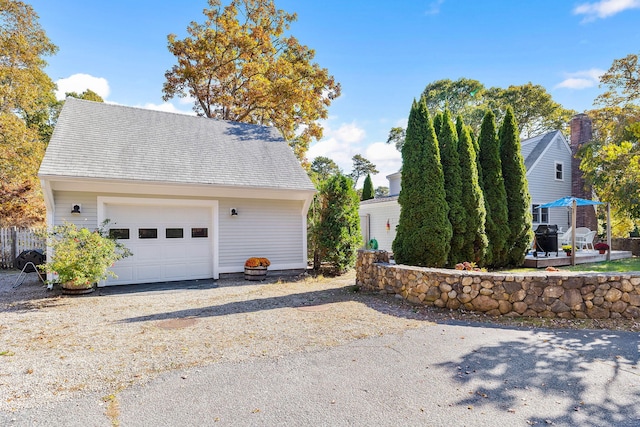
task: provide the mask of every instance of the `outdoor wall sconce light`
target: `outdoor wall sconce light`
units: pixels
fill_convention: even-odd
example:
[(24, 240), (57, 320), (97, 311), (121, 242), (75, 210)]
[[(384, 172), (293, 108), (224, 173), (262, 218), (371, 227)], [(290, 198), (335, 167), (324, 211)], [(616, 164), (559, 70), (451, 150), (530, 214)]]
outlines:
[(386, 225), (386, 230), (389, 231), (390, 231), (390, 221), (388, 218)]
[(231, 208), (230, 211), (230, 215), (233, 216), (237, 216), (238, 214), (238, 210), (235, 208)]
[(72, 207), (71, 214), (76, 215), (80, 215), (81, 213), (81, 204), (73, 204)]

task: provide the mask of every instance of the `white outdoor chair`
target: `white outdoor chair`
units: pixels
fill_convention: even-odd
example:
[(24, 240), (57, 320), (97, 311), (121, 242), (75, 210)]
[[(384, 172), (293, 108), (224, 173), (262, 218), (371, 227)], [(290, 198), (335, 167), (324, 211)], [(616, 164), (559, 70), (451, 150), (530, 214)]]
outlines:
[(559, 244), (560, 246), (565, 245), (569, 245), (571, 244), (572, 234), (572, 227), (569, 227), (569, 229), (561, 235), (559, 237)]
[(576, 230), (576, 236), (581, 235), (585, 235), (592, 231), (587, 227), (577, 227)]
[(594, 248), (593, 243), (596, 233), (596, 231), (588, 231), (587, 233), (578, 235), (577, 233), (576, 236), (576, 247), (579, 249), (589, 249), (589, 245), (593, 251)]
[[(590, 228), (584, 227), (577, 227), (575, 231), (576, 245), (576, 249), (581, 249), (580, 242), (583, 242), (585, 237), (587, 233), (591, 232)], [(571, 232), (572, 228), (570, 227), (568, 231), (563, 236), (563, 240), (561, 244), (564, 245), (570, 245), (572, 237)]]

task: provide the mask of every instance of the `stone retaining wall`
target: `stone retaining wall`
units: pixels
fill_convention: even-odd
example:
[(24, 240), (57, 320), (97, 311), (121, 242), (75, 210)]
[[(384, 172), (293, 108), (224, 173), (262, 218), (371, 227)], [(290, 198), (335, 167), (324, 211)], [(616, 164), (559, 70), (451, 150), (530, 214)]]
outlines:
[(612, 249), (617, 250), (630, 251), (635, 256), (640, 256), (640, 238), (616, 238), (612, 239)]
[(494, 316), (504, 315), (509, 316), (573, 318), (640, 318), (640, 272), (617, 274), (558, 272), (538, 272), (522, 274), (496, 273), (414, 267), (389, 263), (389, 254), (385, 251), (360, 250), (358, 254), (356, 283), (364, 290), (398, 295), (415, 304), (430, 305), (457, 310), (462, 309), (481, 312)]

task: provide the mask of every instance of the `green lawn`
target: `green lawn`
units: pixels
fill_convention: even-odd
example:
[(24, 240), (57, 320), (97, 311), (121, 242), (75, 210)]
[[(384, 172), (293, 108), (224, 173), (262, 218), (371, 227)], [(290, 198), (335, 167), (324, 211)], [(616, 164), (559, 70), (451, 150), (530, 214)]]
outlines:
[(624, 272), (635, 271), (640, 272), (640, 257), (633, 257), (630, 258), (612, 261), (586, 264), (580, 264), (573, 266), (558, 267), (560, 270), (579, 271), (615, 272)]
[[(631, 271), (640, 272), (640, 257), (633, 257), (625, 259), (606, 262), (591, 263), (585, 264), (578, 264), (574, 266), (566, 266), (558, 267), (559, 270), (575, 271), (606, 272), (629, 272)], [(539, 269), (529, 268), (519, 268), (515, 269), (505, 270), (505, 272), (516, 273), (524, 273), (536, 271), (544, 271), (543, 267)]]

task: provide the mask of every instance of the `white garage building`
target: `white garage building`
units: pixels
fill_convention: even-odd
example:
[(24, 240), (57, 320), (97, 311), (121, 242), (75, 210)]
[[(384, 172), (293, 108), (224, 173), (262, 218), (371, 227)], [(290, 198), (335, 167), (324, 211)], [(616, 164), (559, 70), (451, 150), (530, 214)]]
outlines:
[(288, 145), (274, 128), (67, 98), (39, 171), (47, 209), (48, 225), (58, 225), (67, 221), (94, 230), (106, 219), (111, 220), (107, 228), (135, 254), (119, 262), (112, 268), (118, 277), (100, 285), (109, 285), (217, 278), (221, 274), (243, 271), (244, 261), (251, 256), (268, 257), (271, 262), (271, 270), (305, 269), (307, 264), (306, 216), (315, 188)]

